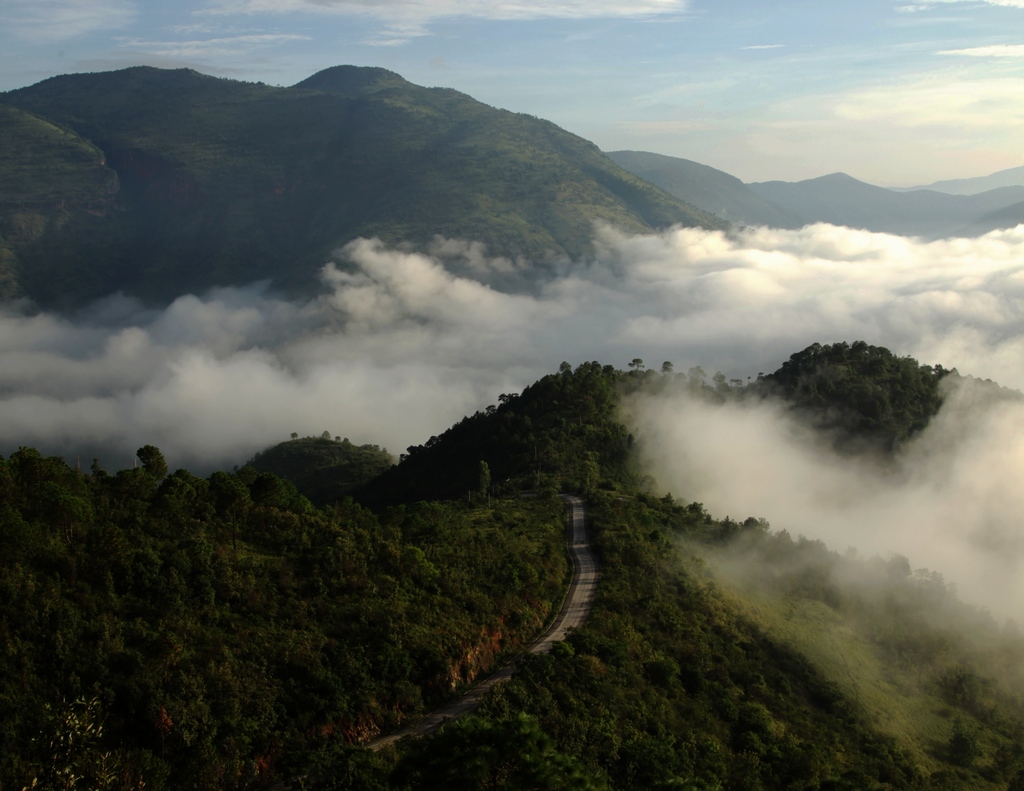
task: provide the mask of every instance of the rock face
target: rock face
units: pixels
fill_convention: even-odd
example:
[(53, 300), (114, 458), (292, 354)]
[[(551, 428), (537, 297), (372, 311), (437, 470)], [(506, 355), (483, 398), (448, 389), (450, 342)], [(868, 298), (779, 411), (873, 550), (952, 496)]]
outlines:
[[(119, 289), (152, 301), (168, 301), (185, 292), (268, 279), (295, 292), (315, 288), (317, 271), (341, 245), (361, 236), (425, 246), (437, 235), (483, 242), (491, 254), (535, 263), (588, 254), (596, 220), (637, 232), (674, 224), (724, 227), (724, 223), (616, 166), (591, 143), (537, 118), (495, 109), (451, 89), (421, 88), (386, 70), (340, 67), (325, 70), (288, 89), (217, 79), (191, 71), (138, 67), (115, 72), (61, 76), (0, 96), (0, 157), (9, 165), (0, 177), (0, 234), (7, 241), (9, 288), (46, 306), (74, 305)], [(46, 215), (35, 222), (44, 230), (30, 239), (11, 234), (21, 207), (43, 198), (86, 207), (92, 214)]]

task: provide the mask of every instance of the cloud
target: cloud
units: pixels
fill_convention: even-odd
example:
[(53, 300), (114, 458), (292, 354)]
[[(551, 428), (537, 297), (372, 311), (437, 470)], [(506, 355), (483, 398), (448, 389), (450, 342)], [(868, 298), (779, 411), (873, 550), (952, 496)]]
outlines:
[(940, 55), (954, 55), (974, 57), (1019, 58), (1024, 58), (1024, 45), (993, 45), (970, 48), (940, 51)]
[(135, 38), (121, 38), (118, 43), (125, 48), (141, 50), (160, 57), (177, 58), (212, 57), (235, 54), (248, 51), (256, 47), (272, 45), (288, 42), (310, 40), (309, 36), (294, 34), (240, 34), (240, 35), (183, 41), (157, 41)]
[(127, 27), (135, 21), (137, 14), (137, 5), (129, 0), (7, 0), (0, 11), (0, 22), (19, 37), (32, 42), (62, 41), (97, 31), (120, 29)]
[(634, 404), (641, 442), (662, 486), (681, 499), (697, 499), (719, 518), (727, 514), (741, 521), (748, 516), (766, 516), (774, 528), (823, 540), (831, 549), (841, 551), (852, 545), (862, 555), (900, 553), (910, 558), (914, 568), (931, 568), (956, 584), (963, 600), (984, 606), (999, 618), (1020, 619), (1024, 608), (1024, 527), (1020, 522), (1024, 498), (1019, 482), (1024, 470), (1024, 404), (1019, 400), (990, 401), (972, 379), (956, 384), (935, 421), (901, 455), (897, 468), (881, 470), (861, 460), (836, 456), (779, 405), (771, 403), (715, 406), (694, 398), (648, 399)]
[(955, 74), (937, 73), (904, 82), (877, 86), (849, 92), (834, 105), (834, 112), (841, 119), (865, 122), (884, 122), (908, 128), (937, 127), (969, 128), (973, 130), (1015, 128), (1024, 124), (1024, 79), (1011, 76), (982, 76), (970, 78)]
[(509, 21), (519, 20), (560, 19), (578, 20), (604, 18), (615, 19), (642, 18), (684, 12), (689, 0), (642, 0), (626, 3), (615, 0), (596, 0), (590, 3), (579, 0), (556, 0), (549, 2), (530, 0), (487, 2), (483, 0), (439, 0), (429, 3), (407, 0), (224, 0), (213, 4), (202, 13), (217, 15), (256, 15), (302, 13), (347, 15), (376, 19), (385, 24), (385, 29), (370, 41), (381, 45), (400, 44), (413, 37), (425, 35), (430, 24), (441, 19), (466, 18)]
[[(984, 4), (1003, 7), (1018, 8), (1024, 9), (1024, 0), (981, 0), (979, 1)], [(936, 0), (931, 4), (925, 4), (925, 8), (937, 4), (947, 4), (962, 3), (966, 2), (971, 3), (977, 3), (979, 0)]]

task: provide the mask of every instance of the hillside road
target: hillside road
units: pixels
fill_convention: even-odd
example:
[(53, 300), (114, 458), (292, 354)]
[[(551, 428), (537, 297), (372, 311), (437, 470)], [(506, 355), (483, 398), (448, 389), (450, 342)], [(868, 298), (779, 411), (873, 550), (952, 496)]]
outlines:
[[(600, 575), (596, 560), (590, 546), (586, 522), (585, 502), (580, 498), (572, 495), (561, 495), (569, 506), (568, 546), (574, 567), (573, 576), (563, 604), (552, 625), (519, 655), (548, 653), (554, 644), (565, 639), (569, 630), (582, 626), (592, 608)], [(422, 736), (436, 729), (449, 720), (458, 718), (476, 709), (493, 686), (510, 679), (515, 670), (517, 660), (514, 660), (458, 698), (446, 704), (414, 723), (399, 730), (368, 742), (365, 747), (376, 750), (408, 736)]]

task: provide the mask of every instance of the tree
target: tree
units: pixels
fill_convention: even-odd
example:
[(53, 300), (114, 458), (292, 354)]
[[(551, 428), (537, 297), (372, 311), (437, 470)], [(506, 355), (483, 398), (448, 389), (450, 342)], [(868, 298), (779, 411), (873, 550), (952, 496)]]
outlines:
[(489, 467), (486, 461), (481, 460), (479, 464), (479, 493), (483, 496), (487, 496), (491, 483), (491, 475)]
[(157, 480), (161, 480), (168, 474), (168, 467), (164, 458), (160, 450), (156, 447), (152, 445), (146, 445), (136, 451), (136, 455), (143, 465), (145, 472), (152, 476)]
[(629, 368), (638, 373), (643, 371), (645, 367), (643, 359), (638, 357), (633, 359), (628, 365)]
[(237, 476), (218, 471), (210, 477), (210, 489), (219, 516), (227, 521), (231, 528), (233, 550), (237, 548), (237, 534), (238, 528), (243, 521), (251, 503), (250, 493), (248, 488)]
[(289, 435), (292, 440), (296, 440), (299, 436), (297, 432), (293, 432)]
[(953, 731), (947, 743), (947, 752), (950, 762), (962, 767), (968, 767), (981, 755), (976, 732), (965, 726), (961, 718), (957, 716), (953, 723)]
[(674, 369), (674, 364), (670, 361), (663, 361), (661, 368), (661, 372), (664, 374), (671, 374)]
[(41, 751), (39, 770), (27, 789), (62, 791), (78, 788), (87, 788), (105, 791), (126, 788), (143, 788), (142, 779), (123, 765), (122, 755), (99, 750), (103, 732), (101, 704), (97, 696), (87, 700), (81, 697), (71, 703), (63, 702), (57, 707), (45, 706), (45, 724), (37, 742)]
[(541, 791), (545, 789), (596, 789), (605, 786), (601, 781), (589, 775), (576, 760), (558, 751), (552, 739), (543, 732), (534, 717), (521, 713), (509, 719), (493, 721), (471, 716), (447, 725), (432, 738), (419, 741), (402, 760), (397, 769), (399, 780), (412, 780), (410, 785), (417, 788), (474, 789), (499, 789)]

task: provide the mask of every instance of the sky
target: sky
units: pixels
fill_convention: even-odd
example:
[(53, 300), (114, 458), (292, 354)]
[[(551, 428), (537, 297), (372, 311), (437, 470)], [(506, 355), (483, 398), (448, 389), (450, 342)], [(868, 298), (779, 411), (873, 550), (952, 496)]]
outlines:
[(416, 84), (457, 88), (491, 105), (548, 119), (608, 150), (645, 150), (690, 159), (725, 170), (746, 181), (807, 179), (839, 171), (881, 186), (920, 185), (943, 179), (981, 176), (1024, 163), (1024, 0), (935, 0), (913, 3), (896, 0), (631, 0), (431, 0), (0, 0), (0, 90), (15, 89), (61, 73), (108, 70), (137, 65), (184, 67), (227, 78), (290, 86), (321, 69), (340, 64), (388, 67)]

